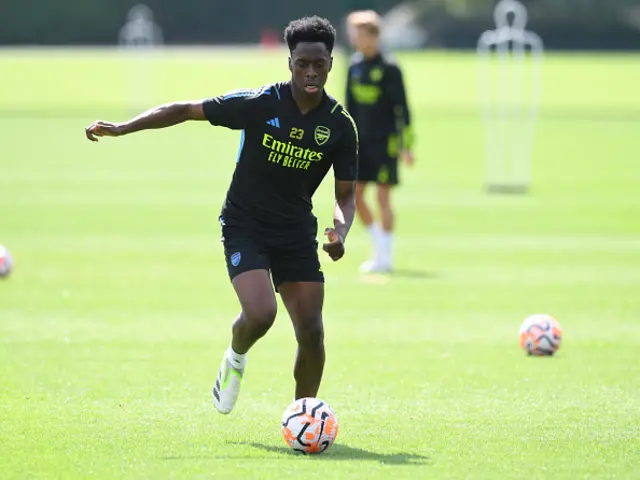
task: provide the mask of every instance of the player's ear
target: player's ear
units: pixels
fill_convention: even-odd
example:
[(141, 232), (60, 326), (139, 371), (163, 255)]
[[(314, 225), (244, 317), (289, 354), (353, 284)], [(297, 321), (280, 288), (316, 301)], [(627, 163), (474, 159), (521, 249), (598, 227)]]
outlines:
[(331, 72), (333, 63), (333, 57), (331, 56), (330, 58), (328, 72)]
[(291, 73), (292, 72), (293, 72), (292, 64), (292, 60), (291, 57), (288, 57), (288, 67)]

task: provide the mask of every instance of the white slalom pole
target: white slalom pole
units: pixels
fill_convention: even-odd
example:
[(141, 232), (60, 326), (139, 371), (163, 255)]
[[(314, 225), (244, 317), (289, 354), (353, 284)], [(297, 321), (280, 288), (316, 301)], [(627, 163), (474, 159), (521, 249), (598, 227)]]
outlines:
[[(542, 78), (543, 42), (537, 34), (526, 30), (528, 15), (525, 6), (517, 0), (500, 0), (494, 11), (496, 29), (484, 32), (478, 42), (479, 80), (478, 84), (482, 114), (485, 131), (485, 186), (488, 192), (513, 193), (526, 193), (532, 182), (532, 169), (534, 141), (542, 88)], [(529, 48), (530, 56), (526, 55)]]
[(119, 31), (119, 44), (126, 57), (125, 73), (129, 99), (128, 108), (135, 112), (149, 107), (153, 100), (154, 88), (154, 81), (153, 62), (157, 48), (163, 44), (163, 38), (161, 29), (154, 20), (153, 11), (145, 4), (138, 4), (131, 8), (128, 14), (127, 22)]

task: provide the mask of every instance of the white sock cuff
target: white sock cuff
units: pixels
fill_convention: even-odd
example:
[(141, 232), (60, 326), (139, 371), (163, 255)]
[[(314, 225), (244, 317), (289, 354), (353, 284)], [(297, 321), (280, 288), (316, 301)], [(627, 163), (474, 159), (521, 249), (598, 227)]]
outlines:
[(393, 233), (389, 231), (385, 231), (381, 234), (380, 241), (380, 259), (383, 265), (391, 267), (393, 262)]
[(247, 354), (239, 354), (234, 351), (231, 346), (229, 346), (226, 354), (227, 358), (233, 365), (235, 367), (239, 369), (243, 368), (246, 364), (247, 360)]

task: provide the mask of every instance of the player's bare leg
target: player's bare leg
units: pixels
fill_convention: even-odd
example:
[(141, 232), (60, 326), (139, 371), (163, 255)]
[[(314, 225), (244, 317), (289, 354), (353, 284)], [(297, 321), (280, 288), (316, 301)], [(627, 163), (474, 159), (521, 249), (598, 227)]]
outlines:
[(369, 228), (373, 225), (374, 221), (373, 215), (366, 201), (365, 195), (366, 187), (366, 183), (356, 183), (356, 210), (359, 217), (365, 226)]
[(324, 296), (324, 284), (320, 282), (286, 282), (277, 286), (292, 321), (298, 345), (294, 369), (294, 376), (296, 383), (295, 398), (316, 397), (320, 386), (325, 362), (324, 333), (322, 315)]
[(371, 237), (373, 246), (373, 253), (372, 258), (364, 263), (361, 267), (361, 271), (364, 273), (374, 270), (379, 261), (380, 240), (382, 231), (379, 225), (374, 220), (374, 218), (370, 208), (366, 201), (365, 195), (366, 189), (366, 183), (361, 182), (356, 184), (356, 210), (359, 217), (367, 229)]
[(218, 376), (213, 390), (214, 404), (220, 413), (229, 413), (236, 404), (247, 358), (247, 353), (256, 341), (266, 334), (276, 319), (277, 305), (270, 278), (267, 270), (253, 270), (239, 274), (233, 280), (233, 285), (242, 307), (242, 311), (235, 320), (232, 329), (233, 334), (231, 344), (224, 355)]
[(393, 232), (395, 220), (395, 216), (391, 204), (391, 195), (392, 185), (388, 184), (379, 184), (377, 187), (377, 198), (381, 216), (382, 232), (380, 238), (380, 246), (379, 263), (382, 271), (391, 271), (393, 267)]
[(390, 199), (392, 186), (388, 184), (379, 184), (377, 187), (377, 197), (381, 215), (381, 222), (383, 231), (387, 232), (391, 232), (393, 231), (395, 216), (392, 208)]
[(232, 329), (233, 334), (232, 343), (233, 350), (240, 354), (246, 354), (257, 340), (264, 336), (274, 323), (277, 311), (277, 303), (268, 270), (253, 270), (239, 274), (233, 280), (233, 285), (241, 305), (242, 311), (234, 323)]

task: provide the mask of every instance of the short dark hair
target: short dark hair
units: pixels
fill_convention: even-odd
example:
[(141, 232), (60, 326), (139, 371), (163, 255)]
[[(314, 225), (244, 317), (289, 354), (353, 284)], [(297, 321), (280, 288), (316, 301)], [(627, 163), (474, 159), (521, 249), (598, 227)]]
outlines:
[(290, 51), (293, 51), (299, 42), (323, 42), (330, 54), (332, 53), (336, 38), (336, 30), (327, 19), (316, 16), (310, 16), (291, 21), (284, 31), (284, 38), (288, 46)]

